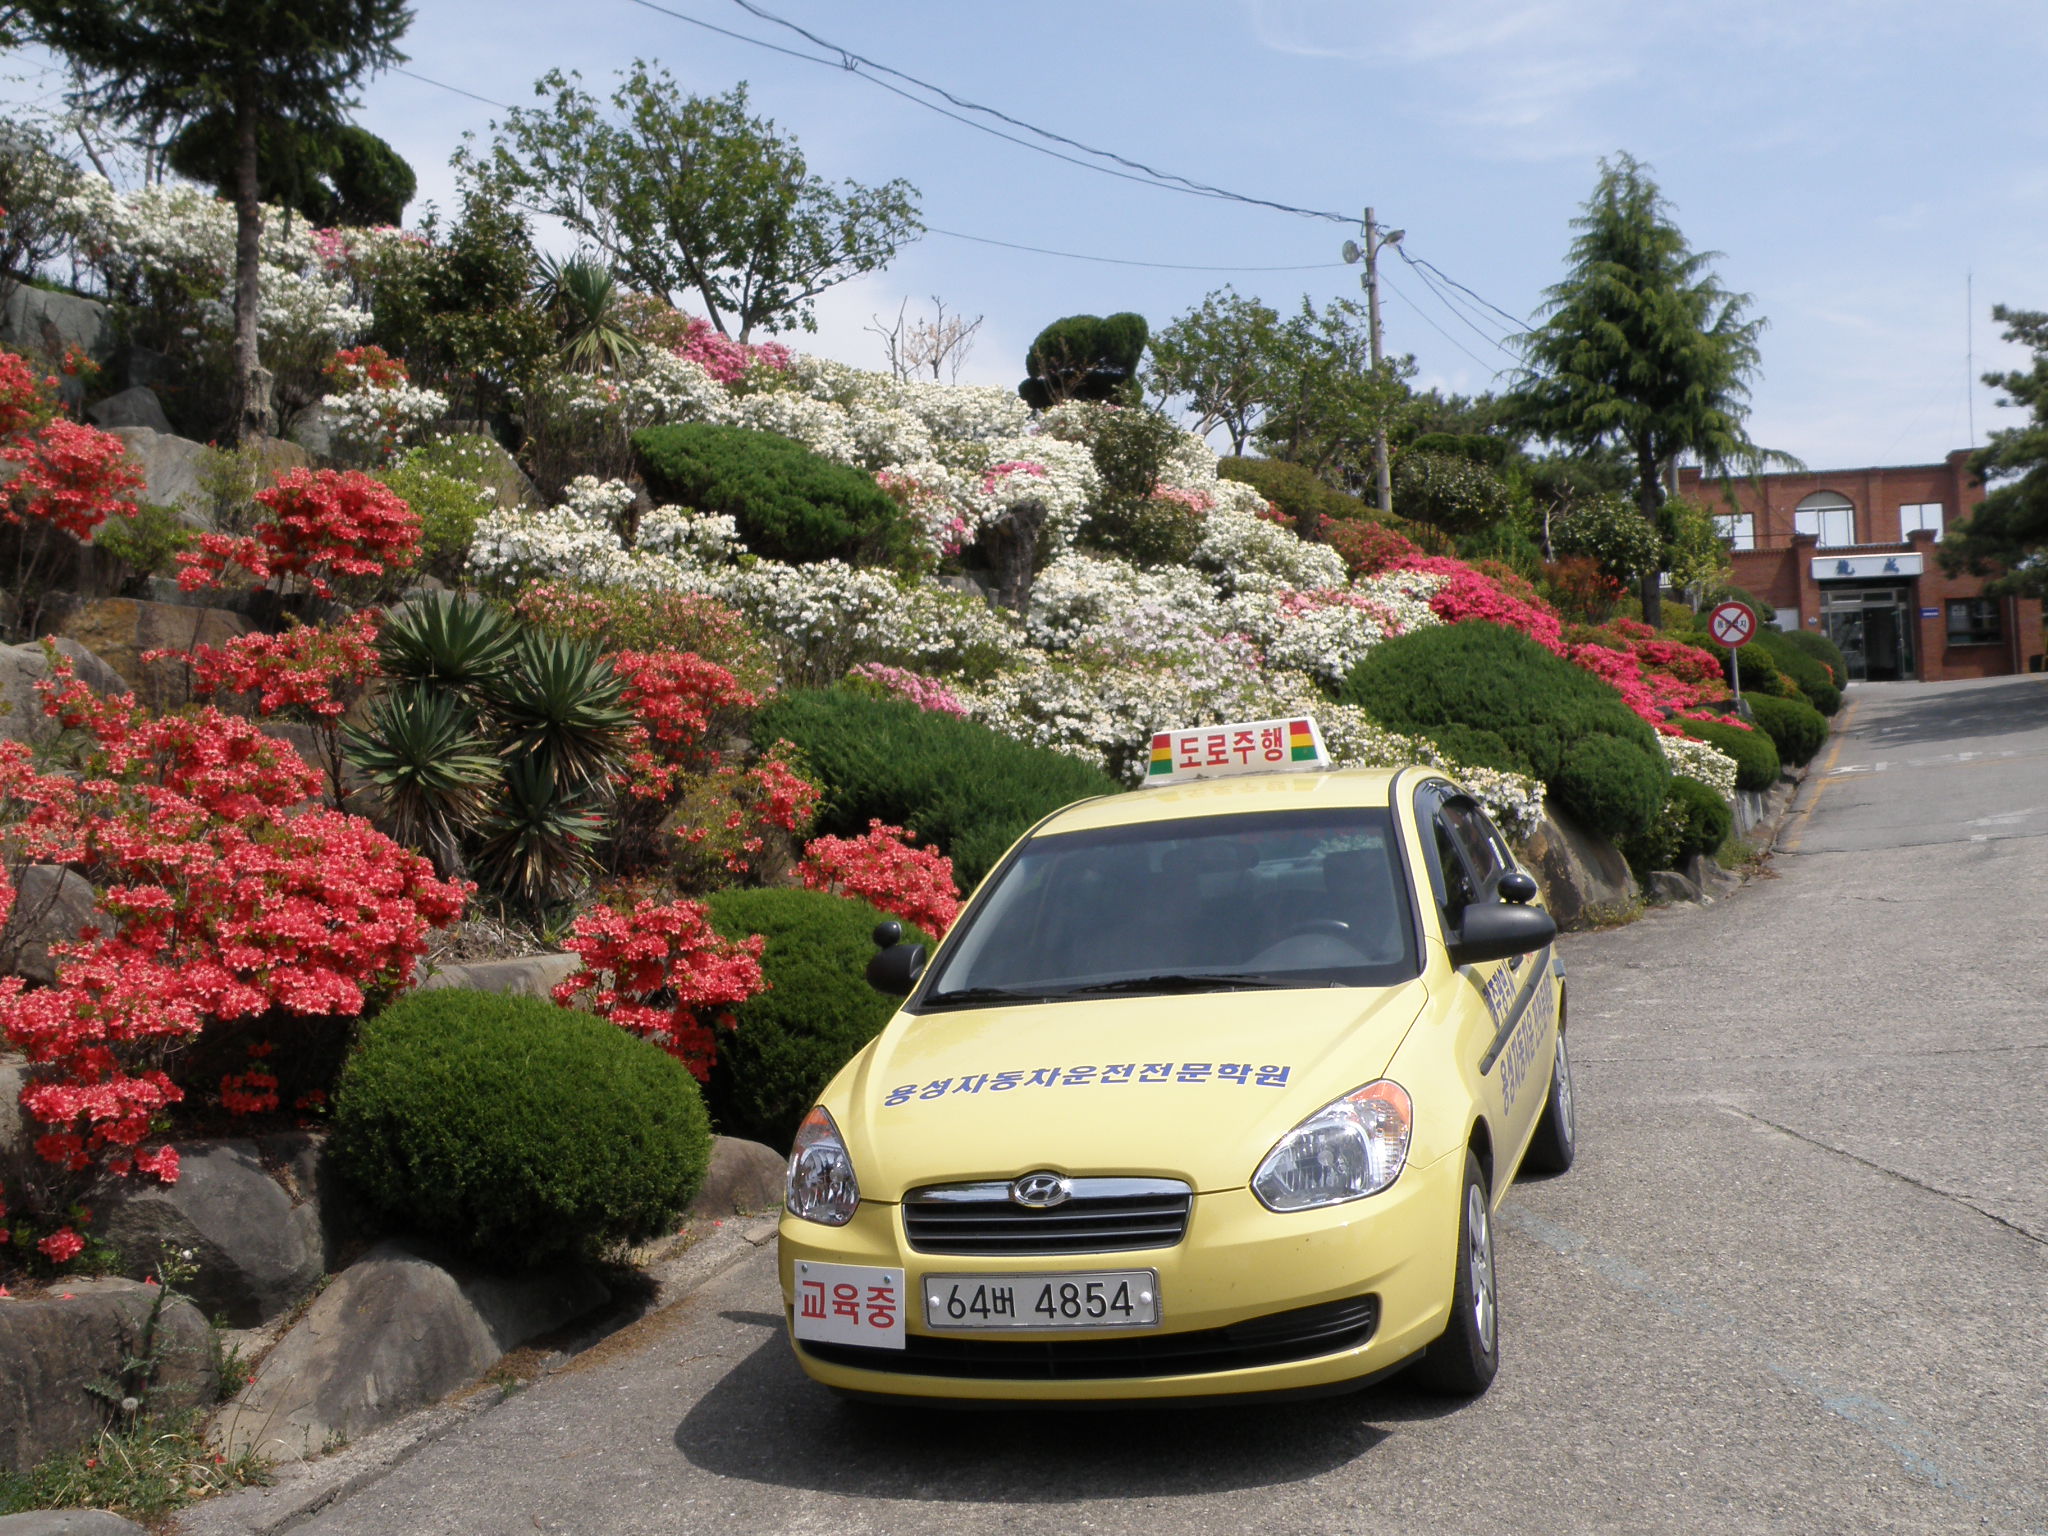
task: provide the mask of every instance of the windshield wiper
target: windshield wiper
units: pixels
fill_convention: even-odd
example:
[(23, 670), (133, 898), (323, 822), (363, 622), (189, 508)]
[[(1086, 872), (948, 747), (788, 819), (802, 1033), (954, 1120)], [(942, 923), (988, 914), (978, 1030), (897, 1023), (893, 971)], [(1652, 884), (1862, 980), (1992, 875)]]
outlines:
[(1021, 988), (990, 986), (979, 986), (931, 993), (920, 1000), (923, 1007), (946, 1006), (970, 1006), (980, 1004), (1044, 1000), (1062, 994), (1065, 989)]
[(1205, 990), (1267, 989), (1299, 987), (1301, 983), (1277, 978), (1261, 973), (1195, 972), (1171, 972), (1144, 975), (1066, 989), (1067, 995), (1093, 995), (1097, 994), (1200, 991)]

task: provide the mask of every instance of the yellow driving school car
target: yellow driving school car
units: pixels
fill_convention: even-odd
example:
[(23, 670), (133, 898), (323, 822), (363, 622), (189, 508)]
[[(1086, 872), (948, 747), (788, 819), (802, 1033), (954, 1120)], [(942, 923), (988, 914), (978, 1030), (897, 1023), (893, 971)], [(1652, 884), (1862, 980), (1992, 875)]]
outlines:
[(1029, 830), (984, 882), (931, 959), (885, 922), (868, 980), (906, 1000), (884, 1030), (836, 1076), (796, 1136), (780, 1233), (780, 1272), (795, 1352), (810, 1377), (854, 1396), (1054, 1402), (1223, 1398), (1362, 1385), (1406, 1366), (1430, 1390), (1471, 1396), (1487, 1388), (1500, 1359), (1493, 1219), (1517, 1170), (1563, 1171), (1575, 1153), (1563, 972), (1535, 885), (1476, 801), (1435, 769), (1331, 770), (1314, 720), (1296, 718), (1160, 733), (1144, 789), (1069, 805)]

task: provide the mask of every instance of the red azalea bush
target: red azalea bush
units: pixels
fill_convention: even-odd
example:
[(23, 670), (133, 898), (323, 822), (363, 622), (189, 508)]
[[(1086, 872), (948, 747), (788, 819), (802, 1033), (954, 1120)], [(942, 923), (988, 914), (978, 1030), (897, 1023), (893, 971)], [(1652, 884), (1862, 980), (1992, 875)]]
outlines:
[(319, 720), (338, 721), (377, 670), (376, 642), (380, 613), (373, 609), (358, 612), (337, 626), (295, 625), (281, 634), (252, 633), (234, 638), (221, 647), (200, 646), (187, 653), (160, 651), (145, 653), (144, 661), (175, 655), (192, 667), (195, 694), (258, 692), (258, 712), (266, 717), (296, 706)]
[(673, 876), (684, 889), (706, 890), (729, 883), (734, 876), (771, 881), (789, 868), (795, 844), (812, 825), (823, 794), (790, 763), (796, 748), (780, 740), (749, 769), (724, 764), (689, 780), (677, 798), (671, 820), (676, 842)]
[[(46, 523), (85, 541), (109, 514), (132, 517), (137, 509), (132, 498), (144, 485), (143, 475), (127, 462), (123, 442), (112, 434), (62, 418), (55, 418), (0, 448), (0, 460), (17, 465), (19, 470), (0, 505), (0, 517), (16, 525), (32, 520)], [(0, 414), (7, 414), (5, 403), (0, 401)]]
[(1627, 591), (1625, 584), (1605, 573), (1591, 556), (1577, 556), (1548, 563), (1543, 566), (1543, 581), (1554, 604), (1563, 616), (1576, 621), (1597, 623), (1607, 618)]
[(960, 898), (950, 858), (931, 848), (912, 848), (917, 833), (873, 819), (862, 838), (821, 837), (808, 844), (796, 871), (804, 887), (858, 898), (938, 937), (943, 937), (959, 912)]
[(0, 438), (13, 438), (30, 432), (49, 421), (55, 413), (51, 392), (55, 380), (40, 379), (20, 355), (0, 350)]
[(263, 581), (303, 576), (316, 596), (332, 596), (329, 575), (373, 576), (412, 565), (418, 553), (421, 523), (407, 503), (381, 482), (359, 471), (294, 469), (254, 498), (271, 512), (250, 537), (213, 533), (201, 536), (198, 548), (179, 553), (181, 588), (190, 591), (218, 585), (228, 566), (238, 566)]
[(685, 899), (663, 905), (641, 899), (628, 912), (605, 906), (580, 914), (565, 945), (582, 960), (582, 968), (551, 991), (556, 1004), (593, 1013), (655, 1043), (682, 1061), (700, 1081), (707, 1080), (716, 1055), (715, 1027), (732, 1028), (731, 1010), (766, 987), (760, 964), (764, 942), (758, 935), (735, 943), (712, 929), (703, 905)]
[(1354, 577), (1377, 575), (1389, 570), (1411, 566), (1426, 558), (1421, 548), (1399, 532), (1380, 523), (1359, 520), (1343, 521), (1323, 516), (1318, 526), (1318, 537), (1338, 554)]
[[(288, 746), (215, 709), (151, 718), (128, 697), (97, 699), (53, 656), (53, 677), (40, 685), (46, 711), (86, 738), (74, 776), (40, 771), (20, 744), (0, 742), (0, 821), (10, 862), (72, 865), (96, 884), (107, 930), (51, 949), (60, 964), (54, 985), (29, 990), (19, 977), (0, 980), (0, 1033), (32, 1066), (21, 1108), (42, 1126), (35, 1150), (58, 1173), (30, 1190), (31, 1204), (47, 1212), (63, 1207), (62, 1193), (95, 1172), (177, 1178), (176, 1152), (144, 1145), (186, 1093), (165, 1070), (168, 1058), (215, 1025), (260, 1018), (280, 1027), (356, 1017), (374, 995), (408, 985), (429, 929), (459, 918), (468, 887), (435, 878), (431, 866), (355, 817), (308, 805), (320, 779)], [(223, 1078), (218, 1101), (230, 1114), (275, 1104), (253, 1072)]]
[(409, 371), (402, 360), (393, 358), (380, 346), (367, 345), (338, 350), (322, 372), (339, 392), (349, 393), (369, 389), (386, 390), (395, 388), (410, 381)]
[(686, 773), (717, 757), (705, 744), (715, 724), (728, 723), (741, 711), (757, 707), (759, 698), (739, 686), (728, 670), (689, 652), (624, 650), (609, 659), (623, 686), (621, 702), (636, 716), (628, 741), (628, 789), (642, 798), (662, 798), (674, 791)]
[(588, 641), (605, 650), (652, 650), (666, 648), (689, 652), (725, 668), (745, 691), (764, 697), (773, 687), (775, 667), (769, 652), (741, 614), (709, 597), (693, 593), (612, 589), (600, 590), (539, 581), (524, 588), (514, 601), (513, 612), (522, 620), (548, 630)]

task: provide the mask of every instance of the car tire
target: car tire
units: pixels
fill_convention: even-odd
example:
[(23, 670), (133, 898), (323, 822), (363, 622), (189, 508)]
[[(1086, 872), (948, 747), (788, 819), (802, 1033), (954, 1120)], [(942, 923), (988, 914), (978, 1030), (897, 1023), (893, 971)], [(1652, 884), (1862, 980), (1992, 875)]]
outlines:
[(1445, 1333), (1426, 1349), (1411, 1373), (1415, 1385), (1434, 1395), (1473, 1398), (1485, 1392), (1497, 1373), (1500, 1356), (1498, 1300), (1489, 1191), (1486, 1176), (1475, 1153), (1468, 1148), (1459, 1203), (1460, 1213), (1451, 1314)]
[(1547, 1175), (1562, 1174), (1573, 1165), (1577, 1141), (1574, 1086), (1572, 1080), (1566, 1032), (1559, 1031), (1549, 1091), (1543, 1113), (1523, 1161), (1524, 1170)]

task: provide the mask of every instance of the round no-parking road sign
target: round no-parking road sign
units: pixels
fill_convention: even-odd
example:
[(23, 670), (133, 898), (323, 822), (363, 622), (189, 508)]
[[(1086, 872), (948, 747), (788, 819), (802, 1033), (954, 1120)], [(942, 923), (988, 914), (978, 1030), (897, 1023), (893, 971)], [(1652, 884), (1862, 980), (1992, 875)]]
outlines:
[(1757, 624), (1756, 615), (1750, 607), (1738, 601), (1728, 601), (1716, 605), (1711, 611), (1709, 619), (1710, 633), (1717, 642), (1729, 648), (1738, 648), (1748, 643), (1754, 636)]

